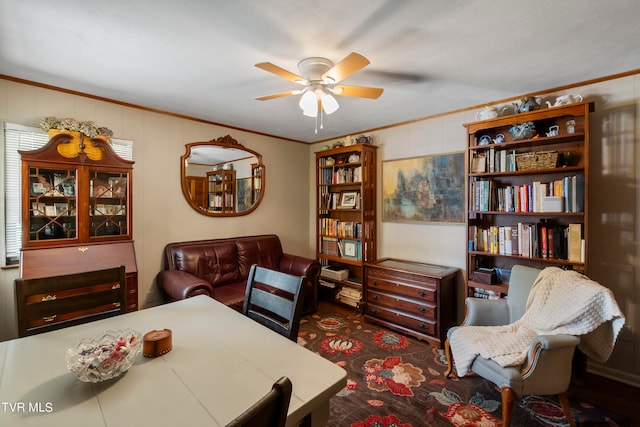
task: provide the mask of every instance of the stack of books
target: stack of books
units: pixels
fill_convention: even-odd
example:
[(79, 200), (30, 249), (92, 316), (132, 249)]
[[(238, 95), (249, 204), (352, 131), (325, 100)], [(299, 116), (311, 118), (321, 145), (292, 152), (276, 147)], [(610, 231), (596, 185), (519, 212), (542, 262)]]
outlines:
[(341, 302), (347, 305), (354, 307), (358, 307), (362, 299), (362, 292), (361, 290), (345, 286), (343, 286), (335, 297)]

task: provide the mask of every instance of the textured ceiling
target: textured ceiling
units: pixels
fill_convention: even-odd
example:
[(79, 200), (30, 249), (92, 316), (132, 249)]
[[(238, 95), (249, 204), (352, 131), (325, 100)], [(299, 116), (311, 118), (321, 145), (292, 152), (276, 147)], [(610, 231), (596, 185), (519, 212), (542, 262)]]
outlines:
[[(534, 1), (494, 0), (254, 0), (216, 1), (194, 0), (112, 0), (108, 1), (48, 0), (0, 0), (0, 74), (272, 135), (307, 142), (318, 141), (481, 104), (640, 68), (640, 3), (636, 0), (540, 0)], [(356, 51), (369, 59), (371, 64), (342, 82), (351, 85), (382, 87), (385, 91), (378, 100), (338, 97), (340, 109), (324, 119), (324, 128), (315, 134), (315, 119), (303, 116), (296, 96), (256, 102), (255, 97), (298, 88), (295, 84), (253, 66), (260, 62), (270, 62), (298, 74), (297, 62), (305, 57), (322, 56), (336, 62)]]

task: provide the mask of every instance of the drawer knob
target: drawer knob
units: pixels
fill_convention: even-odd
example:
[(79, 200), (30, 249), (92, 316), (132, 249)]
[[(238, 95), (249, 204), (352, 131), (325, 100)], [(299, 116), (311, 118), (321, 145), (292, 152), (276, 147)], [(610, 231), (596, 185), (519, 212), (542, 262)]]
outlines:
[(374, 295), (373, 294), (372, 299), (377, 300), (378, 299), (378, 295)]
[(427, 311), (426, 310), (425, 307), (420, 306), (418, 310), (423, 313)]
[(371, 311), (372, 313), (377, 314), (378, 312), (378, 310), (374, 308), (372, 308)]
[(372, 283), (373, 286), (378, 285), (378, 281), (377, 280), (373, 280)]
[(55, 315), (51, 316), (43, 317), (43, 320), (48, 323), (53, 322), (55, 319), (57, 315)]
[(426, 296), (426, 292), (422, 291), (418, 291), (418, 295), (422, 297)]
[(418, 326), (421, 328), (426, 328), (427, 325), (423, 322), (420, 322)]

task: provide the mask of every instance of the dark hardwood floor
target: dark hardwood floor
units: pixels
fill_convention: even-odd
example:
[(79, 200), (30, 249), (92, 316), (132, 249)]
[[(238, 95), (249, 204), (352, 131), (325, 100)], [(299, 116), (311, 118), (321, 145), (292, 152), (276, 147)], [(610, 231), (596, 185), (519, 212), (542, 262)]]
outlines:
[(613, 413), (621, 415), (630, 420), (629, 426), (640, 426), (640, 388), (587, 372), (583, 374), (578, 378), (574, 378), (570, 386), (569, 393), (570, 397), (606, 410)]
[[(629, 426), (640, 426), (640, 388), (587, 372), (583, 372), (580, 376), (573, 379), (569, 390), (569, 397), (602, 408), (610, 412), (620, 415), (630, 420)], [(330, 310), (339, 315), (351, 315), (356, 314), (356, 310), (340, 304), (321, 300), (320, 305), (323, 309)]]

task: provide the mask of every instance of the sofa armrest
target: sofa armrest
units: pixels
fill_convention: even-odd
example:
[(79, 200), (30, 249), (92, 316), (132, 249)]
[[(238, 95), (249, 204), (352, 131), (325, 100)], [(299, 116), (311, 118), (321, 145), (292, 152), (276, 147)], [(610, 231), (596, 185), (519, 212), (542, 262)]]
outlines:
[(172, 301), (182, 300), (191, 297), (199, 295), (207, 295), (213, 297), (214, 293), (213, 287), (206, 281), (191, 274), (180, 270), (163, 270), (158, 274), (157, 281), (158, 285)]
[(281, 258), (279, 267), (281, 272), (304, 277), (306, 278), (306, 292), (303, 305), (303, 314), (310, 314), (318, 310), (318, 294), (319, 280), (321, 269), (321, 265), (317, 260), (289, 254), (283, 253)]
[(321, 271), (320, 263), (316, 260), (300, 256), (284, 253), (283, 253), (279, 264), (280, 271), (291, 275), (302, 276), (312, 283), (316, 284)]

